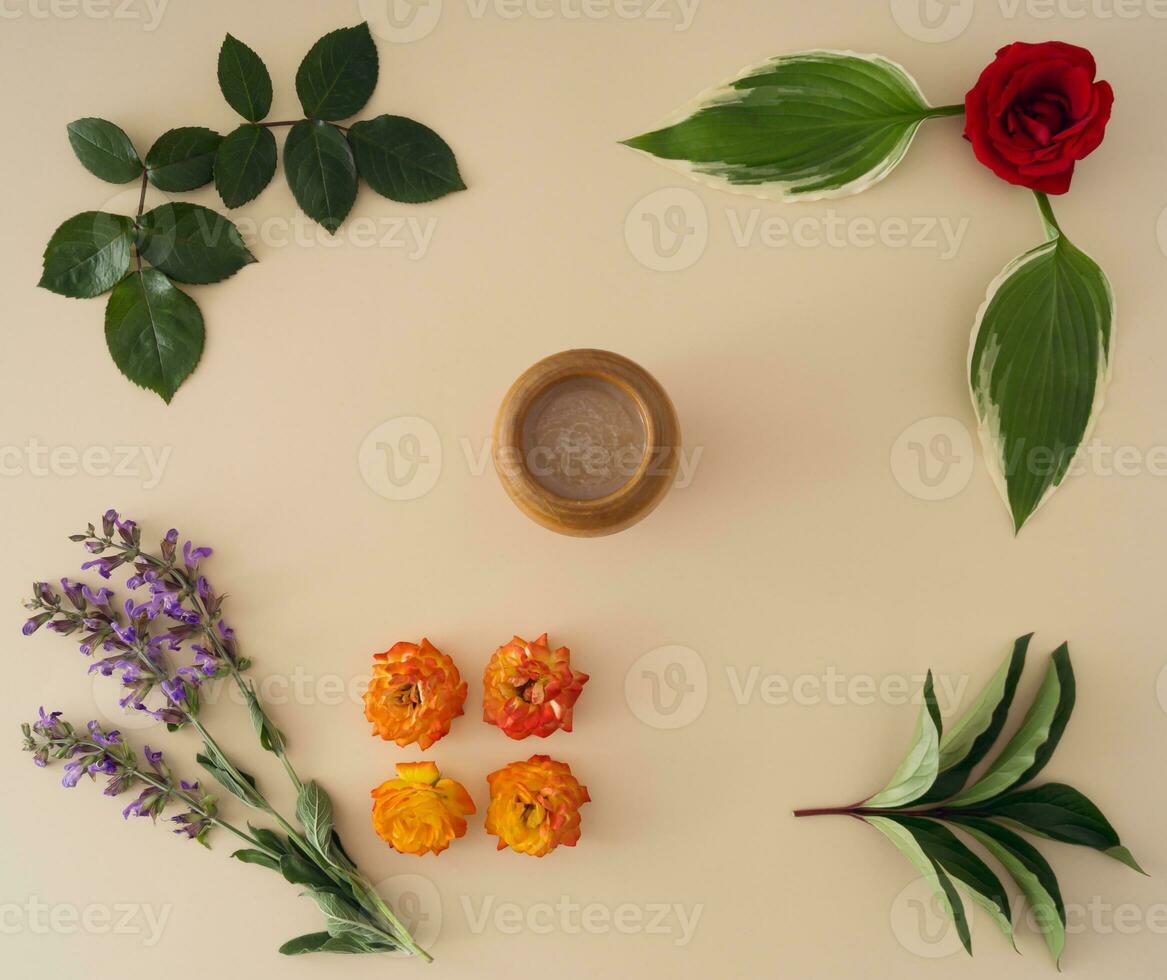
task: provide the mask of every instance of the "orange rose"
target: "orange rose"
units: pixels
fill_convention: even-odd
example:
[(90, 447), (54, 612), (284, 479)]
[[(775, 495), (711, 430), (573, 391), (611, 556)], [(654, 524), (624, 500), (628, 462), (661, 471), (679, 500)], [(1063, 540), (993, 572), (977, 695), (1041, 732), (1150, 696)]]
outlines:
[(377, 834), (398, 852), (420, 855), (430, 852), (437, 854), (447, 848), (452, 840), (466, 835), (467, 825), (465, 815), (476, 813), (475, 805), (462, 785), (454, 780), (442, 778), (435, 764), (430, 762), (396, 764), (398, 776), (385, 782), (371, 792), (373, 799), (372, 822)]
[(580, 807), (591, 800), (587, 790), (572, 774), (567, 764), (552, 760), (547, 755), (534, 755), (526, 762), (514, 762), (488, 776), (491, 796), (485, 824), (487, 832), (499, 836), (498, 850), (508, 846), (521, 853), (542, 857), (560, 845), (575, 846), (580, 836)]
[(399, 641), (390, 650), (375, 655), (373, 673), (364, 696), (365, 716), (374, 726), (374, 734), (405, 747), (415, 741), (423, 751), (449, 732), (452, 720), (462, 714), (468, 689), (452, 660), (423, 638), (420, 645)]
[(573, 707), (589, 675), (571, 670), (569, 648), (562, 647), (552, 652), (548, 646), (547, 635), (543, 634), (533, 644), (515, 636), (511, 642), (497, 649), (486, 667), (484, 677), (484, 721), (496, 725), (512, 739), (522, 739), (532, 734), (544, 738), (559, 728), (571, 732)]

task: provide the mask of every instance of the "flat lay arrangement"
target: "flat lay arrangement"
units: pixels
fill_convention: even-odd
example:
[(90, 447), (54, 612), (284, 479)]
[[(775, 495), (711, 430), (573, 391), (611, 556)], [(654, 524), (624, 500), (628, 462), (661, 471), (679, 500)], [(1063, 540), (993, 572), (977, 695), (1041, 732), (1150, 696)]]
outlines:
[[(39, 141), (41, 174), (17, 147), (2, 166), (11, 192), (9, 419), (0, 442), (11, 607), (7, 713), (10, 743), (0, 958), (11, 976), (107, 977), (188, 969), (259, 977), (420, 970), (434, 976), (770, 977), (931, 976), (978, 968), (1010, 980), (1042, 971), (1153, 980), (1167, 964), (1155, 817), (1167, 800), (1157, 761), (1167, 710), (1167, 670), (1155, 625), (1161, 516), (1162, 309), (1167, 203), (1157, 61), (1167, 17), (944, 4), (710, 6), (357, 3), (344, 6), (162, 2), (99, 15), (17, 4), (0, 18), (15, 132)], [(882, 235), (921, 218), (961, 223), (943, 258)], [(104, 335), (87, 330), (81, 303), (105, 296)], [(1117, 296), (1124, 301), (1124, 348), (1116, 360)], [(58, 171), (62, 129), (76, 158)], [(107, 203), (77, 211), (104, 184)]]

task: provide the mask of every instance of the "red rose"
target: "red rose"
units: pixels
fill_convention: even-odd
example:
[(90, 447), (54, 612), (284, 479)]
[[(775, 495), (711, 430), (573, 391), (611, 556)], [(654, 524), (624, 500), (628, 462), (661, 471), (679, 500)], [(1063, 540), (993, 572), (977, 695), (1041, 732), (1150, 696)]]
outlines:
[(1048, 194), (1061, 194), (1067, 192), (1076, 162), (1089, 154), (1101, 143), (1113, 102), (1113, 89), (1106, 81), (1094, 81), (1096, 70), (1094, 58), (1088, 50), (1064, 42), (1033, 43), (1016, 42), (998, 50), (995, 60), (984, 69), (976, 85), (966, 96), (966, 138), (971, 141), (977, 159), (1006, 181)]

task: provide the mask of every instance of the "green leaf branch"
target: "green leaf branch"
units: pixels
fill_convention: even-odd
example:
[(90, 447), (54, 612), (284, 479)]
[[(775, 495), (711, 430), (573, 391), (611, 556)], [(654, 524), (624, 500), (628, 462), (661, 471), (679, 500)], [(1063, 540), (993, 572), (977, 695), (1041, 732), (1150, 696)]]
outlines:
[(425, 203), (465, 188), (453, 151), (435, 131), (411, 119), (387, 114), (341, 126), (365, 107), (377, 86), (379, 55), (366, 23), (330, 32), (312, 46), (296, 72), (295, 85), (304, 118), (268, 121), (274, 91), (269, 71), (258, 53), (228, 34), (218, 54), (218, 82), (225, 100), (245, 121), (224, 137), (207, 127), (181, 127), (164, 132), (142, 158), (123, 129), (102, 118), (81, 118), (66, 127), (70, 144), (80, 163), (93, 175), (113, 184), (141, 181), (138, 209), (133, 217), (90, 210), (68, 219), (54, 232), (44, 252), (40, 286), (64, 296), (89, 299), (110, 292), (105, 319), (106, 344), (117, 367), (134, 384), (155, 392), (168, 403), (200, 361), (205, 341), (204, 321), (196, 301), (174, 283), (198, 285), (221, 282), (255, 260), (232, 221), (210, 208), (172, 201), (145, 212), (147, 188), (173, 194), (193, 191), (212, 183), (225, 207), (232, 210), (255, 199), (274, 179), (279, 155), (273, 130), (288, 128), (283, 167), (292, 195), (303, 212), (335, 236), (354, 204), (362, 177), (375, 192), (400, 203)]
[[(921, 124), (930, 119), (964, 115), (963, 103), (933, 107), (904, 67), (881, 56), (834, 50), (813, 50), (779, 56), (749, 67), (730, 80), (705, 91), (655, 129), (623, 142), (666, 166), (715, 189), (786, 202), (814, 201), (860, 193), (888, 177), (904, 158)], [(1064, 480), (1100, 409), (1109, 373), (1114, 307), (1110, 286), (1100, 268), (1061, 233), (1046, 195), (1037, 194), (1048, 241), (1012, 261), (993, 283), (974, 323), (967, 376), (987, 466), (1018, 531)]]
[(1031, 638), (1029, 634), (1016, 640), (1011, 652), (967, 710), (945, 732), (934, 696), (931, 672), (925, 681), (922, 706), (906, 757), (884, 789), (851, 806), (796, 809), (794, 816), (844, 815), (862, 820), (886, 836), (928, 883), (938, 904), (953, 921), (965, 950), (972, 952), (971, 935), (961, 893), (985, 911), (1012, 943), (1013, 931), (1009, 896), (994, 870), (952, 831), (965, 833), (1005, 870), (1036, 911), (1036, 920), (1054, 960), (1061, 961), (1066, 935), (1066, 915), (1056, 876), (1043, 856), (1016, 831), (1046, 839), (1093, 848), (1144, 874), (1099, 808), (1077, 789), (1057, 782), (1023, 789), (1044, 769), (1062, 738), (1076, 702), (1076, 685), (1066, 643), (1054, 650), (1045, 677), (1019, 728), (978, 777), (970, 780), (973, 769), (987, 759), (1006, 722)]

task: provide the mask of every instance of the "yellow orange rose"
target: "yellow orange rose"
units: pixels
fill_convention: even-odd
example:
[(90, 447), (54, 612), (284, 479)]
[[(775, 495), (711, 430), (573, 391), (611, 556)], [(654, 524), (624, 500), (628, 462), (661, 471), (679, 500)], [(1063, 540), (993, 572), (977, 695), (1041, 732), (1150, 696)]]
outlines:
[(437, 854), (447, 848), (452, 840), (465, 835), (467, 828), (466, 815), (476, 813), (475, 805), (462, 785), (454, 780), (442, 778), (436, 765), (431, 762), (397, 763), (397, 777), (386, 781), (372, 791), (373, 800), (372, 821), (377, 834), (398, 852), (420, 855), (430, 852)]
[(496, 725), (512, 739), (521, 739), (533, 734), (542, 738), (561, 728), (569, 733), (572, 729), (573, 707), (589, 677), (585, 673), (573, 671), (570, 664), (570, 651), (564, 646), (552, 652), (547, 641), (547, 634), (530, 643), (517, 636), (494, 652), (484, 672), (484, 721)]
[(527, 762), (513, 762), (488, 776), (491, 796), (485, 824), (487, 832), (499, 836), (498, 850), (508, 846), (516, 851), (538, 857), (544, 856), (560, 845), (575, 846), (580, 836), (580, 807), (591, 800), (586, 787), (579, 783), (567, 764), (553, 760), (545, 755), (533, 755)]
[(420, 645), (400, 641), (386, 652), (375, 654), (373, 672), (364, 696), (365, 716), (374, 726), (374, 733), (403, 747), (415, 742), (423, 751), (449, 732), (452, 720), (462, 714), (468, 689), (452, 660), (423, 638)]

